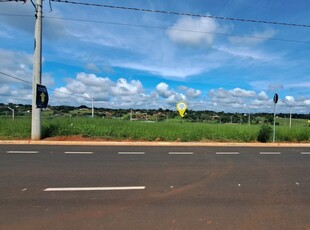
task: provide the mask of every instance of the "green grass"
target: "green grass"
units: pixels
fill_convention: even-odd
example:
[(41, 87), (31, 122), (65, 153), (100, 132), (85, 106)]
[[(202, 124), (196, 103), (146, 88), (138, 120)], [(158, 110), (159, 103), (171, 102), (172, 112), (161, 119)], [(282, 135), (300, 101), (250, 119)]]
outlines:
[(18, 139), (23, 139), (28, 138), (30, 137), (31, 129), (31, 119), (32, 118), (29, 117), (25, 118), (15, 118), (15, 121), (10, 118), (0, 118), (0, 139), (13, 139), (11, 138)]
[[(195, 123), (185, 122), (144, 122), (120, 120), (116, 119), (88, 118), (73, 117), (69, 118), (60, 117), (51, 119), (43, 118), (42, 123), (42, 134), (43, 138), (47, 137), (79, 135), (86, 137), (100, 138), (107, 140), (131, 140), (154, 141), (181, 141), (185, 142), (192, 141), (209, 141), (232, 142), (256, 142), (259, 130), (261, 126), (257, 125), (221, 124)], [(6, 118), (0, 118), (0, 139), (23, 139), (30, 138), (31, 128), (30, 116), (26, 118), (20, 118), (13, 120)], [(310, 142), (310, 127), (302, 126), (294, 126), (290, 128), (286, 126), (276, 126), (276, 141), (287, 142)]]
[[(291, 121), (291, 123), (292, 127), (301, 126), (307, 126), (308, 122), (308, 120), (306, 119), (296, 119), (292, 118)], [(279, 125), (282, 126), (289, 126), (290, 119), (288, 118), (276, 118), (275, 122), (279, 122)]]

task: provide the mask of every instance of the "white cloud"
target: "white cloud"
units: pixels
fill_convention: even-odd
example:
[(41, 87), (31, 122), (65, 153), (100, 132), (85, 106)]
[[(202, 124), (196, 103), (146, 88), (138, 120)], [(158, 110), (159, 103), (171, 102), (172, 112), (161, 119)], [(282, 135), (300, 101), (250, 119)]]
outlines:
[(166, 98), (167, 98), (173, 94), (173, 91), (170, 90), (168, 85), (166, 83), (163, 82), (159, 83), (156, 87), (156, 91), (158, 92), (159, 96)]
[(42, 77), (42, 84), (48, 87), (50, 87), (54, 85), (55, 83), (55, 81), (52, 75), (50, 74), (44, 73)]
[(268, 90), (272, 92), (277, 92), (282, 89), (283, 89), (283, 84), (281, 83), (272, 83), (268, 85)]
[(86, 69), (97, 73), (97, 72), (101, 71), (100, 70), (97, 65), (96, 65), (93, 63), (89, 63), (86, 65)]
[(183, 92), (185, 92), (185, 93), (188, 98), (193, 98), (191, 99), (197, 98), (202, 94), (201, 90), (193, 89), (194, 88), (189, 88), (185, 86), (180, 86), (179, 89), (180, 90)]
[(226, 90), (222, 88), (217, 89), (211, 89), (208, 94), (210, 98), (212, 103), (219, 107), (224, 111), (237, 112), (246, 112), (252, 109), (253, 110), (264, 108), (268, 110), (271, 105), (271, 100), (266, 97), (266, 93), (262, 91), (258, 94), (254, 91), (247, 90), (239, 88), (237, 88), (230, 90)]
[(0, 31), (0, 37), (8, 39), (12, 39), (13, 38), (9, 33), (4, 31)]
[(277, 31), (273, 29), (270, 28), (260, 32), (253, 32), (252, 34), (244, 35), (244, 37), (239, 37), (237, 36), (233, 37), (229, 37), (229, 40), (232, 44), (237, 45), (246, 46), (251, 45), (255, 45), (259, 44), (263, 42), (267, 39), (273, 38), (276, 35)]
[(252, 98), (256, 96), (256, 93), (253, 91), (245, 90), (240, 88), (236, 88), (231, 90), (226, 90), (222, 88), (220, 88), (216, 90), (215, 89), (211, 89), (209, 92), (209, 96), (212, 98), (249, 98), (253, 97)]
[[(295, 83), (287, 83), (285, 84), (285, 88), (309, 88), (310, 90), (310, 81), (305, 81), (307, 82), (301, 81), (299, 81)], [(310, 75), (309, 77), (306, 78), (310, 79)]]
[(73, 82), (78, 83), (80, 83), (84, 85), (97, 87), (101, 87), (104, 91), (105, 90), (109, 88), (113, 85), (113, 83), (109, 78), (105, 77), (98, 77), (94, 74), (87, 74), (83, 72), (79, 73), (78, 73), (76, 78), (77, 80)]
[(245, 47), (233, 47), (222, 45), (217, 47), (217, 50), (224, 53), (231, 55), (233, 57), (237, 57), (237, 58), (253, 60), (263, 62), (269, 62), (273, 61), (274, 62), (281, 59), (281, 56), (277, 55), (279, 54), (275, 54), (268, 52), (263, 52), (262, 50)]
[(295, 100), (296, 99), (292, 96), (286, 96), (285, 99), (285, 101), (290, 102), (294, 102)]
[[(171, 60), (170, 63), (163, 63), (161, 60), (159, 64), (154, 63), (142, 62), (144, 63), (125, 62), (119, 63), (119, 62), (112, 64), (116, 67), (119, 67), (133, 69), (137, 69), (137, 70), (150, 72), (151, 74), (172, 78), (185, 78), (189, 76), (197, 75), (203, 72), (210, 65), (199, 62), (190, 62), (191, 64), (190, 65), (188, 59), (185, 63), (185, 60), (181, 59), (177, 61), (180, 63), (178, 64), (174, 63), (174, 60)], [(158, 62), (158, 60), (155, 61)]]
[(3, 95), (8, 95), (10, 92), (10, 87), (7, 85), (4, 85), (0, 86), (0, 94)]
[[(32, 78), (32, 69), (33, 55), (25, 53), (26, 52), (17, 52), (6, 50), (0, 49), (0, 70), (5, 73), (24, 80), (27, 81), (31, 82)], [(17, 80), (12, 78), (6, 77), (0, 77), (0, 83), (3, 82), (17, 82)]]
[[(30, 17), (24, 16), (26, 17), (14, 17), (7, 15), (2, 15), (2, 22), (7, 25), (8, 25), (11, 31), (12, 29), (20, 31), (31, 34), (34, 34), (34, 10), (33, 6), (29, 0), (26, 4), (1, 4), (1, 8), (2, 12), (6, 12), (7, 14), (11, 13), (17, 15), (30, 15)], [(61, 18), (62, 16), (60, 12), (55, 7), (52, 12), (50, 12), (48, 16), (43, 18), (42, 26), (43, 32), (43, 37), (50, 41), (62, 39), (69, 36), (65, 24), (62, 20), (53, 19), (48, 17), (57, 17)]]
[(183, 101), (188, 102), (190, 98), (192, 100), (193, 100), (197, 98), (201, 95), (201, 91), (193, 88), (189, 88), (185, 86), (179, 86), (178, 89), (179, 90), (183, 92), (184, 92), (184, 94), (182, 93), (176, 92), (172, 89), (169, 88), (169, 85), (163, 82), (160, 82), (156, 87), (156, 92), (160, 97), (164, 98), (166, 103), (170, 106), (175, 106), (177, 102)]
[(144, 90), (142, 84), (139, 80), (132, 80), (128, 82), (126, 79), (122, 78), (119, 79), (115, 82), (110, 79), (106, 77), (101, 77), (94, 74), (78, 73), (75, 79), (69, 79), (66, 86), (56, 89), (54, 103), (69, 103), (70, 99), (72, 103), (76, 102), (83, 103), (89, 102), (89, 99), (82, 95), (86, 93), (98, 103), (104, 103), (110, 101), (112, 102), (108, 105), (117, 105), (120, 107), (131, 104), (140, 104), (144, 99), (149, 97), (153, 97), (153, 95), (149, 96), (144, 94)]
[(267, 95), (264, 91), (261, 91), (258, 95), (257, 99), (260, 101), (265, 101), (269, 99)]
[(112, 88), (112, 93), (115, 95), (119, 95), (123, 96), (134, 95), (139, 94), (144, 92), (143, 86), (139, 80), (132, 80), (129, 82), (127, 82), (127, 80), (123, 78), (119, 78), (121, 79), (118, 79), (115, 86), (113, 87)]
[(174, 94), (169, 96), (166, 100), (166, 103), (171, 106), (176, 106), (177, 103), (181, 101), (187, 102), (187, 99), (185, 95), (178, 93), (174, 93)]
[[(214, 33), (220, 31), (219, 26), (214, 19), (208, 18), (199, 18), (185, 17), (181, 17), (171, 28), (166, 31), (170, 39), (174, 42), (184, 44), (197, 46), (198, 45), (205, 45), (210, 46), (213, 44), (215, 37)], [(200, 31), (198, 32), (192, 32), (194, 31)]]

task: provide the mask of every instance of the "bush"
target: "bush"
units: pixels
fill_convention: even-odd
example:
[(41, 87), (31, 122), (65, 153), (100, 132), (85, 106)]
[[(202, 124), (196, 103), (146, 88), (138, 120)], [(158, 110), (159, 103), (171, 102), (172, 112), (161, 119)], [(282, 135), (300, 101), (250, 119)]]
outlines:
[(271, 137), (272, 132), (272, 128), (268, 125), (262, 125), (259, 131), (257, 139), (260, 143), (261, 142), (265, 143), (269, 141)]
[(59, 131), (59, 127), (57, 125), (53, 124), (49, 124), (48, 126), (43, 126), (42, 131), (42, 138), (53, 137), (53, 136), (57, 136)]

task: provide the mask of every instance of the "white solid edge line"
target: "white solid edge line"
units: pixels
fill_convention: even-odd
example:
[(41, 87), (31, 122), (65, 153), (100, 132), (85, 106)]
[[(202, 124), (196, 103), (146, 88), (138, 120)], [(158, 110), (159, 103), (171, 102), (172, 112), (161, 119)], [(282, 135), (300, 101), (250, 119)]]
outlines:
[(46, 192), (53, 192), (78, 191), (112, 191), (129, 190), (144, 190), (145, 188), (145, 186), (128, 186), (126, 187), (74, 187), (56, 188), (47, 188), (43, 190)]
[(306, 155), (310, 155), (310, 152), (301, 152), (301, 154)]
[(237, 155), (240, 153), (238, 152), (216, 152), (216, 155)]
[(6, 151), (6, 153), (11, 154), (17, 153), (18, 154), (23, 153), (27, 154), (31, 154), (38, 153), (38, 151)]
[(63, 152), (66, 154), (93, 154), (93, 152)]
[(146, 153), (144, 152), (118, 152), (118, 154), (123, 155), (142, 155)]
[(277, 155), (281, 154), (281, 152), (260, 152), (261, 155)]
[(195, 153), (192, 152), (169, 152), (169, 155), (191, 155)]

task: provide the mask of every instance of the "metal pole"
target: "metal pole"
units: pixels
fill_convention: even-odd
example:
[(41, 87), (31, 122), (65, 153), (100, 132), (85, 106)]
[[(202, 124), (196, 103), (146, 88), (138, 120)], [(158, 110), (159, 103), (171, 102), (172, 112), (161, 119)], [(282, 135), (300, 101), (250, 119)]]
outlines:
[(35, 9), (36, 13), (35, 18), (36, 16), (35, 23), (35, 27), (34, 50), (34, 55), (33, 72), (33, 76), (32, 99), (32, 120), (31, 139), (34, 140), (40, 140), (41, 138), (41, 109), (36, 107), (36, 98), (37, 84), (41, 84), (42, 62), (42, 10), (43, 6), (42, 4), (42, 0), (37, 0)]
[(290, 106), (290, 124), (289, 122), (290, 125), (289, 125), (291, 129), (291, 125), (292, 112), (292, 108)]
[(274, 113), (273, 126), (273, 142), (275, 142), (275, 113), (276, 103), (274, 103)]
[(289, 103), (288, 105), (284, 99), (283, 101), (290, 109), (290, 116), (289, 127), (291, 127), (291, 123), (292, 111), (292, 106), (289, 105)]
[(9, 107), (7, 108), (10, 109), (12, 112), (12, 120), (14, 120), (15, 116), (15, 110)]
[(250, 120), (251, 120), (250, 116), (251, 116), (249, 112), (248, 123), (250, 126)]
[(94, 116), (94, 100), (92, 99), (91, 98), (92, 102), (92, 119)]

